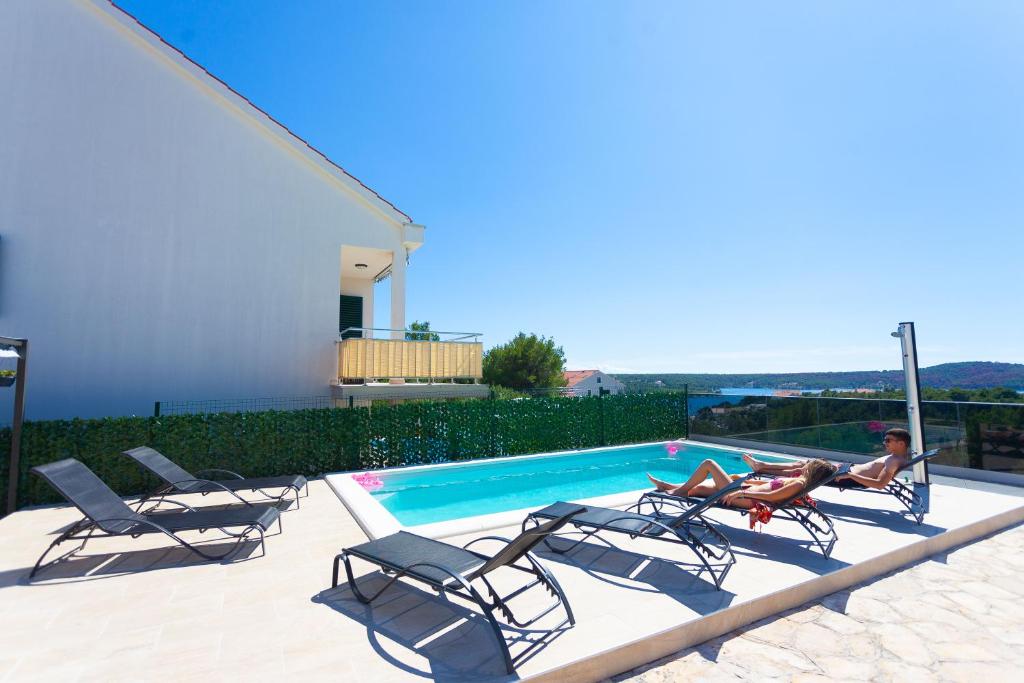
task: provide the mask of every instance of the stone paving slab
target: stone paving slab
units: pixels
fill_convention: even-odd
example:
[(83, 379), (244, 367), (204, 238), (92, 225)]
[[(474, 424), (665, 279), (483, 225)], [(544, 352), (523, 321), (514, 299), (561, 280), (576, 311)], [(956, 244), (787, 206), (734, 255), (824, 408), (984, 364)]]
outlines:
[(1018, 526), (987, 538), (931, 557), (919, 563), (729, 633), (624, 674), (605, 679), (605, 683), (662, 683), (671, 681), (942, 681), (978, 683), (1017, 682), (1024, 680), (1024, 584), (1024, 526)]
[[(412, 585), (399, 584), (370, 607), (359, 604), (346, 586), (330, 589), (331, 562), (340, 548), (364, 542), (366, 536), (323, 481), (313, 481), (301, 507), (282, 514), (284, 533), (268, 535), (266, 556), (251, 551), (235, 562), (204, 563), (157, 537), (99, 539), (90, 543), (84, 556), (55, 567), (30, 585), (26, 573), (52, 536), (79, 517), (70, 507), (23, 510), (0, 520), (0, 681), (57, 681), (274, 680), (294, 676), (310, 680), (469, 681), (506, 680), (494, 638), (477, 612)], [(542, 559), (566, 590), (578, 617), (576, 627), (562, 630), (518, 666), (520, 678), (591, 681), (626, 670), (735, 628), (736, 623), (711, 633), (702, 626), (727, 613), (746, 624), (783, 609), (757, 614), (749, 606), (797, 587), (843, 579), (842, 587), (861, 581), (841, 578), (874, 558), (930, 545), (962, 530), (1024, 512), (1020, 499), (948, 487), (934, 490), (934, 510), (922, 528), (909, 521), (882, 495), (827, 492), (841, 540), (831, 561), (811, 548), (797, 525), (772, 522), (761, 534), (747, 529), (736, 511), (714, 512), (733, 540), (740, 559), (721, 591), (694, 573), (687, 550), (615, 537), (613, 547), (589, 542), (566, 558), (543, 551)], [(927, 616), (926, 622), (961, 628), (962, 613), (951, 609), (992, 585), (1015, 595), (1011, 574), (964, 582)], [(821, 675), (823, 665), (792, 648), (779, 655), (768, 636), (747, 646), (778, 668), (780, 675)], [(814, 640), (820, 629), (850, 629), (848, 647), (884, 655), (882, 647), (845, 621), (823, 616), (801, 640)], [(748, 654), (726, 648), (714, 671), (741, 673)], [(883, 611), (877, 601), (849, 601), (853, 621)], [(505, 632), (516, 654), (539, 633), (509, 628)], [(522, 596), (524, 610), (545, 604), (550, 596), (541, 590)], [(368, 585), (379, 584), (383, 576), (363, 565), (356, 573)], [(197, 505), (226, 503), (213, 495), (179, 498)], [(832, 588), (788, 603), (787, 608), (836, 590)], [(700, 639), (682, 643), (672, 634), (695, 626), (685, 637)], [(1024, 570), (1024, 556), (1014, 556), (1012, 567)], [(842, 658), (845, 649), (827, 655)], [(912, 608), (892, 599), (894, 607)]]

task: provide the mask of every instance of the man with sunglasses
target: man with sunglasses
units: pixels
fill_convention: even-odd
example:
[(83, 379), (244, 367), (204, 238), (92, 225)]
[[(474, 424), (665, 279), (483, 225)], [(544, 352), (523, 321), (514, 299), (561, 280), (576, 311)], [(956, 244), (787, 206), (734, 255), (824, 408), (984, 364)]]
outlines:
[[(876, 489), (884, 489), (908, 462), (911, 439), (909, 432), (901, 428), (893, 428), (885, 432), (883, 443), (886, 450), (886, 454), (869, 462), (853, 465), (848, 474), (839, 477), (834, 481), (851, 480), (865, 487)], [(742, 458), (751, 468), (752, 472), (783, 476), (792, 476), (801, 469), (790, 463), (769, 463), (760, 461), (745, 453)]]

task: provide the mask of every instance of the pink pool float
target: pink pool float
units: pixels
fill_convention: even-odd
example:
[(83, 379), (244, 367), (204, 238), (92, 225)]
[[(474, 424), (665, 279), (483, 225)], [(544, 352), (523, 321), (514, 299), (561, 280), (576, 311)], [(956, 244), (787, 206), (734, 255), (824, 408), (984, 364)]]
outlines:
[(383, 487), (383, 481), (373, 473), (367, 472), (352, 475), (352, 478), (365, 489), (369, 491), (373, 491)]

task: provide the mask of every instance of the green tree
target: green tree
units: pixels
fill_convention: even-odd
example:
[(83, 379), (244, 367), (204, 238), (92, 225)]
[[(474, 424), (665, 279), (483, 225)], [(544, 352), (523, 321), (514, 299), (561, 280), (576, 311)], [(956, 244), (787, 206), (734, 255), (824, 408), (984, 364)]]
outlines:
[(483, 359), (483, 378), (486, 383), (514, 389), (545, 388), (566, 386), (563, 374), (565, 360), (563, 349), (555, 344), (554, 340), (520, 332), (517, 336), (505, 344), (496, 346), (486, 352)]
[(410, 341), (440, 341), (440, 337), (435, 333), (430, 332), (430, 321), (421, 322), (415, 321), (409, 325), (409, 329), (414, 331), (405, 333), (405, 340)]

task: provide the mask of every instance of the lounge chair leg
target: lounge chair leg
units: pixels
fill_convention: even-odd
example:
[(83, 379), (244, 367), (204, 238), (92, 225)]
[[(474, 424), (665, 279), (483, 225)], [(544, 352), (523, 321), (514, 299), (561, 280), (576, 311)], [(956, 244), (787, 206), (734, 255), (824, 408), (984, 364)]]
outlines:
[(490, 624), (496, 640), (501, 651), (508, 675), (514, 674), (515, 671), (510, 651), (499, 624), (491, 611), (485, 611), (485, 614)]
[(69, 537), (62, 535), (52, 542), (38, 559), (28, 577), (31, 580), (40, 569), (57, 563), (69, 557), (84, 547), (84, 543), (81, 543), (77, 546), (59, 557), (44, 565), (42, 564), (43, 560), (49, 553), (53, 549)]
[[(711, 577), (717, 590), (721, 590), (721, 584), (731, 565), (735, 563), (735, 558), (730, 550), (731, 561), (727, 563), (725, 570), (720, 575), (716, 574), (713, 568), (707, 559), (703, 555), (699, 548), (694, 545), (695, 542), (699, 543), (691, 534), (687, 533), (694, 541), (692, 542), (677, 532), (677, 536), (684, 545), (689, 548), (700, 561)], [(703, 547), (703, 542), (699, 544)]]
[[(791, 508), (778, 511), (785, 512), (789, 518), (799, 523), (810, 535), (813, 541), (823, 553), (824, 557), (828, 559), (838, 539), (831, 519), (814, 508), (805, 508), (800, 510)], [(820, 518), (821, 526), (815, 521), (814, 514)], [(822, 537), (827, 537), (827, 543)]]
[(344, 554), (344, 553), (336, 555), (334, 559), (333, 564), (331, 588), (336, 588), (338, 584), (339, 566)]

